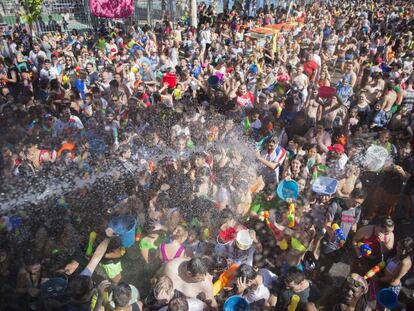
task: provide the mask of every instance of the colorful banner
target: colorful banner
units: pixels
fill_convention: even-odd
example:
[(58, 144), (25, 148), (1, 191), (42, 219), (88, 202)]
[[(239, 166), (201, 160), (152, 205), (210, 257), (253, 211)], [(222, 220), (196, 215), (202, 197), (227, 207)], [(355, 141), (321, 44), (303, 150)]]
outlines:
[(90, 0), (90, 4), (91, 14), (94, 16), (106, 18), (124, 18), (128, 17), (132, 15), (134, 11), (134, 4), (133, 0)]

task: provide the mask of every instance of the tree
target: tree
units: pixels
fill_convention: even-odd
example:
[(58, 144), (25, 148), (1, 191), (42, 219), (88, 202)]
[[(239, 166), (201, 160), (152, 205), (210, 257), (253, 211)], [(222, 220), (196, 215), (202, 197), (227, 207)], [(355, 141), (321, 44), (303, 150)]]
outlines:
[(29, 26), (32, 33), (33, 33), (33, 23), (34, 23), (38, 20), (41, 15), (43, 2), (45, 0), (19, 0), (19, 4), (23, 7), (24, 11), (23, 14), (23, 18), (25, 21)]
[(190, 10), (191, 26), (197, 28), (198, 24), (197, 15), (197, 0), (190, 0)]

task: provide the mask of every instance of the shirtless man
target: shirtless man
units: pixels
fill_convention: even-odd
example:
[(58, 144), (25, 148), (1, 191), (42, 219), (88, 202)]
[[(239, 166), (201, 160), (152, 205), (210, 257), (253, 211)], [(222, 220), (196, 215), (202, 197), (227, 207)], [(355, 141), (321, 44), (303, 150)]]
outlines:
[(370, 105), (374, 104), (377, 100), (379, 100), (385, 86), (385, 82), (382, 78), (380, 73), (373, 72), (375, 73), (371, 73), (371, 77), (369, 78), (368, 82), (364, 88), (363, 89), (364, 93), (366, 94), (367, 100)]
[(292, 79), (293, 85), (297, 86), (302, 95), (302, 102), (306, 102), (306, 101), (308, 95), (308, 91), (307, 89), (309, 85), (309, 80), (308, 76), (304, 73), (304, 68), (302, 64), (299, 64), (297, 68), (297, 72), (295, 77)]
[(208, 272), (208, 267), (205, 261), (202, 258), (196, 257), (191, 259), (181, 258), (177, 258), (170, 261), (163, 266), (159, 272), (159, 274), (168, 276), (173, 282), (174, 289), (178, 290), (184, 294), (187, 298), (195, 298), (199, 297), (206, 298), (201, 300), (209, 302), (214, 309), (218, 306), (213, 294), (213, 289), (212, 276)]
[(312, 123), (312, 125), (315, 125), (318, 120), (317, 117), (318, 107), (319, 107), (321, 103), (318, 96), (318, 89), (314, 87), (312, 87), (311, 93), (308, 100), (305, 105), (305, 111), (307, 116)]
[(331, 129), (333, 128), (333, 124), (338, 114), (341, 109), (341, 104), (336, 96), (333, 96), (330, 100), (327, 105), (323, 106), (321, 105), (319, 109), (318, 110), (318, 120), (323, 120), (325, 129)]
[(374, 123), (370, 126), (373, 127), (378, 126), (383, 127), (388, 124), (388, 123), (391, 119), (392, 115), (391, 107), (397, 102), (398, 97), (397, 93), (394, 89), (394, 87), (393, 83), (388, 83), (386, 86), (385, 91), (385, 95), (380, 106), (380, 110), (379, 112), (374, 119)]
[(346, 174), (343, 178), (338, 181), (337, 195), (340, 197), (349, 197), (349, 196), (354, 189), (355, 188), (360, 186), (359, 181), (358, 183), (359, 174), (359, 170), (357, 166), (353, 165), (349, 165), (347, 171), (346, 169)]

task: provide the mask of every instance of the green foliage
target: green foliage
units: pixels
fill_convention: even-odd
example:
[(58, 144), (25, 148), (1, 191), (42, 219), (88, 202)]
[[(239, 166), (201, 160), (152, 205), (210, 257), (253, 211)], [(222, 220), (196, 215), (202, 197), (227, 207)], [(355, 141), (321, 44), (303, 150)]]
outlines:
[(19, 0), (20, 5), (22, 6), (24, 10), (23, 15), (24, 20), (28, 23), (30, 24), (38, 20), (41, 15), (43, 2), (45, 0)]

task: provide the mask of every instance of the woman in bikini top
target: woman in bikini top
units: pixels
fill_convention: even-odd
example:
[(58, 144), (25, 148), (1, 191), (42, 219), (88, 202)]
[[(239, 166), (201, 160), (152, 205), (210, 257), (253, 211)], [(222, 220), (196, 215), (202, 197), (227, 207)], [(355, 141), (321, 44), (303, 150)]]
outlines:
[(172, 237), (172, 242), (168, 243), (163, 242), (160, 247), (160, 257), (164, 263), (170, 260), (181, 257), (185, 255), (183, 243), (184, 243), (188, 236), (187, 230), (182, 226), (178, 225), (173, 232)]

